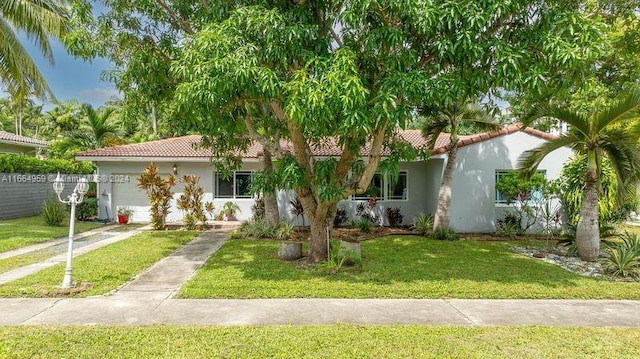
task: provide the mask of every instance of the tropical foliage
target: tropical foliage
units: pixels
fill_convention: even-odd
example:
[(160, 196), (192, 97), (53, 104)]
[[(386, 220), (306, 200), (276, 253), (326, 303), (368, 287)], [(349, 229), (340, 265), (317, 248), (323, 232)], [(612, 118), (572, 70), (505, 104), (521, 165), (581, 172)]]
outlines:
[[(636, 210), (638, 202), (635, 191), (631, 191), (623, 192), (624, 197), (621, 203), (618, 199), (618, 182), (614, 171), (608, 158), (604, 158), (602, 162), (600, 170), (599, 207), (599, 218), (600, 222), (607, 223), (617, 222), (626, 218), (630, 211)], [(562, 172), (558, 178), (553, 184), (557, 187), (556, 191), (562, 203), (563, 209), (568, 220), (573, 224), (577, 224), (579, 218), (585, 184), (584, 180), (586, 172), (587, 163), (585, 155), (579, 155), (564, 165)]]
[(40, 98), (52, 98), (53, 94), (41, 73), (20, 41), (18, 34), (25, 33), (46, 59), (53, 65), (54, 61), (49, 39), (55, 38), (60, 39), (68, 32), (68, 25), (67, 0), (3, 0), (0, 4), (0, 81), (14, 99), (26, 99), (32, 94)]
[(153, 228), (157, 230), (165, 229), (166, 216), (170, 213), (170, 202), (173, 198), (171, 188), (177, 184), (174, 176), (170, 174), (165, 180), (159, 175), (157, 166), (152, 162), (137, 179), (137, 186), (146, 191), (150, 204), (151, 223)]
[(439, 136), (446, 131), (449, 135), (447, 160), (439, 190), (437, 209), (434, 218), (434, 229), (443, 228), (448, 228), (450, 220), (451, 188), (453, 180), (453, 174), (456, 163), (458, 144), (459, 126), (472, 124), (478, 128), (486, 130), (495, 129), (499, 126), (485, 108), (477, 104), (468, 102), (461, 105), (456, 104), (449, 106), (438, 108), (433, 108), (426, 111), (425, 121), (422, 130), (423, 136), (427, 138), (429, 144), (428, 148), (433, 148)]
[(563, 147), (569, 147), (584, 155), (587, 161), (584, 179), (584, 188), (580, 213), (576, 229), (576, 242), (580, 257), (584, 260), (593, 261), (598, 258), (600, 242), (599, 227), (599, 193), (602, 163), (605, 157), (609, 160), (618, 182), (618, 188), (623, 189), (618, 191), (618, 199), (623, 200), (625, 190), (634, 190), (640, 167), (640, 154), (637, 145), (640, 134), (640, 91), (636, 91), (605, 108), (594, 108), (588, 113), (577, 113), (553, 106), (538, 106), (522, 122), (528, 124), (540, 118), (549, 117), (565, 122), (570, 125), (570, 131), (532, 150), (525, 152), (520, 160), (519, 165), (524, 176), (531, 177), (543, 159), (550, 153)]

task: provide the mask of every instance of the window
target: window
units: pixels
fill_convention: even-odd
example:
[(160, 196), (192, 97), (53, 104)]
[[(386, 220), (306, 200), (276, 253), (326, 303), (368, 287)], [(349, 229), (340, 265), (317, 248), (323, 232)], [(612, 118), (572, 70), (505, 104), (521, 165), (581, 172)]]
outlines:
[(240, 171), (234, 172), (231, 177), (224, 179), (217, 171), (215, 174), (215, 192), (214, 196), (217, 198), (251, 198), (250, 187), (252, 173), (248, 171)]
[(407, 175), (407, 171), (401, 171), (398, 176), (397, 180), (393, 182), (388, 178), (379, 173), (374, 174), (369, 187), (365, 193), (353, 195), (353, 200), (366, 200), (375, 197), (379, 200), (405, 200), (408, 198)]
[(250, 188), (251, 180), (251, 172), (235, 172), (235, 198), (251, 198)]
[[(516, 170), (496, 170), (495, 175), (495, 185), (504, 177), (516, 174)], [(505, 195), (500, 193), (496, 187), (495, 190), (495, 204), (508, 204), (508, 197)], [(538, 198), (542, 195), (539, 190), (534, 192), (527, 195)], [(546, 170), (539, 170), (536, 171), (546, 177)]]
[(394, 182), (389, 181), (389, 184), (387, 192), (387, 199), (392, 200), (407, 200), (407, 172), (401, 171), (396, 181)]

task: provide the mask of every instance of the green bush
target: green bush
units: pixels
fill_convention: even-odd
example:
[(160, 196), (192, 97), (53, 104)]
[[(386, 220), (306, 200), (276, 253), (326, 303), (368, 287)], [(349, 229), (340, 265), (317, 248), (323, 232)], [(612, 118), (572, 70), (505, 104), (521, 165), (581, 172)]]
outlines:
[(286, 240), (290, 239), (293, 235), (295, 231), (293, 224), (286, 222), (281, 222), (275, 227), (277, 228), (275, 232), (275, 238), (279, 240)]
[(58, 172), (68, 174), (90, 174), (94, 172), (94, 168), (90, 162), (83, 162), (61, 159), (39, 159), (35, 157), (19, 154), (0, 154), (0, 173), (19, 173), (42, 174), (56, 173)]
[[(618, 198), (618, 181), (614, 170), (609, 160), (605, 158), (602, 162), (600, 177), (599, 214), (599, 219), (601, 223), (615, 223), (627, 218), (630, 212), (636, 210), (638, 203), (638, 199), (635, 191), (626, 191), (621, 202)], [(586, 162), (585, 156), (581, 155), (568, 162), (564, 167), (558, 179), (554, 181), (554, 185), (570, 224), (577, 224), (581, 207), (583, 192), (585, 184)]]
[(76, 212), (75, 216), (77, 220), (85, 221), (93, 219), (98, 216), (98, 198), (84, 198), (83, 202), (76, 206)]
[(64, 220), (64, 209), (62, 205), (59, 201), (55, 196), (51, 196), (46, 199), (43, 204), (42, 211), (42, 216), (45, 222), (49, 226), (60, 226)]
[(434, 222), (434, 217), (430, 214), (420, 213), (413, 218), (413, 223), (412, 227), (418, 234), (422, 236), (426, 236), (432, 231)]
[(371, 232), (371, 228), (373, 227), (373, 223), (368, 219), (362, 218), (358, 219), (351, 222), (351, 226), (359, 229), (361, 233), (367, 233)]
[(432, 238), (436, 240), (447, 241), (454, 241), (459, 240), (459, 236), (458, 235), (453, 228), (449, 227), (444, 227), (446, 228), (438, 228), (433, 231), (431, 235)]
[(603, 261), (606, 272), (613, 275), (626, 277), (629, 276), (636, 276), (640, 271), (640, 241), (635, 233), (625, 232), (619, 236), (623, 243), (619, 244), (608, 244), (609, 248), (604, 251), (606, 256)]

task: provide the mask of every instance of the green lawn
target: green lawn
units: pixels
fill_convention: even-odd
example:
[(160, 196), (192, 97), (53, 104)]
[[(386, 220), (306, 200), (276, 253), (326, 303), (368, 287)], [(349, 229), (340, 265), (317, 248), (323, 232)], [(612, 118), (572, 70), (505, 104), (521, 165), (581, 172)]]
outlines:
[[(304, 297), (327, 298), (550, 298), (611, 299), (640, 299), (640, 283), (612, 282), (579, 276), (554, 265), (530, 259), (513, 253), (508, 249), (516, 242), (462, 241), (437, 241), (411, 236), (390, 236), (362, 242), (363, 268), (344, 271), (334, 275), (327, 275), (325, 270), (306, 266), (302, 263), (288, 263), (276, 259), (278, 242), (268, 241), (233, 240), (226, 243), (199, 271), (193, 279), (183, 286), (179, 294), (180, 298), (300, 298)], [(544, 245), (544, 241), (539, 241), (538, 245)]]
[(415, 358), (484, 358), (488, 357), (523, 358), (636, 358), (640, 349), (640, 330), (617, 328), (482, 327), (365, 326), (347, 325), (326, 326), (202, 327), (153, 326), (147, 327), (0, 327), (0, 357), (13, 358), (122, 358), (126, 357), (145, 358), (278, 358), (376, 358), (380, 357)]
[[(51, 227), (46, 225), (40, 216), (29, 217), (0, 221), (0, 253), (26, 246), (51, 240), (57, 238), (68, 236), (69, 229), (68, 224), (68, 219), (63, 222), (64, 226), (58, 227)], [(84, 222), (76, 221), (75, 226), (75, 233), (79, 233), (103, 226), (103, 223), (93, 222)]]
[[(144, 232), (122, 241), (90, 252), (74, 259), (73, 266), (74, 282), (91, 283), (92, 287), (88, 290), (76, 295), (81, 297), (86, 296), (104, 294), (120, 286), (148, 267), (194, 238), (199, 233), (186, 231), (160, 231), (156, 232)], [(64, 263), (23, 278), (0, 286), (0, 297), (32, 297), (53, 296), (45, 293), (58, 288), (62, 280), (64, 268)]]

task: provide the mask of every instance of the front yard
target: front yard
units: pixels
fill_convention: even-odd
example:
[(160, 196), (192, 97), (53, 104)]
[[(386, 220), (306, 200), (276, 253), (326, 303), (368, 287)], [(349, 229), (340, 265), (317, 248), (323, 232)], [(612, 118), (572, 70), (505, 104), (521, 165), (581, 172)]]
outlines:
[[(73, 277), (75, 282), (92, 285), (86, 290), (75, 295), (79, 297), (94, 295), (106, 294), (130, 280), (136, 275), (162, 258), (168, 255), (181, 246), (195, 238), (198, 232), (188, 231), (150, 231), (141, 233), (127, 239), (93, 251), (75, 258), (73, 264)], [(62, 280), (65, 264), (61, 264), (0, 286), (0, 297), (40, 297), (55, 296)]]
[[(194, 278), (182, 287), (179, 297), (184, 298), (454, 298), (514, 298), (640, 299), (640, 283), (613, 282), (580, 276), (554, 265), (530, 259), (512, 252), (509, 247), (515, 245), (523, 245), (523, 241), (437, 241), (414, 236), (389, 236), (362, 242), (363, 269), (354, 268), (342, 271), (335, 275), (328, 275), (325, 268), (310, 266), (303, 261), (293, 262), (283, 262), (276, 258), (278, 243), (274, 241), (232, 240), (226, 243), (198, 272)], [(536, 245), (544, 245), (540, 240)]]
[[(47, 226), (41, 216), (35, 216), (16, 219), (4, 220), (0, 221), (0, 253), (26, 246), (68, 236), (69, 229), (68, 224), (68, 218), (63, 222), (64, 226), (56, 227)], [(104, 224), (97, 222), (87, 222), (75, 221), (75, 233), (83, 232), (103, 226)]]
[(627, 328), (560, 328), (538, 327), (457, 327), (331, 325), (327, 326), (201, 327), (154, 326), (148, 327), (0, 327), (0, 357), (37, 358), (81, 357), (92, 358), (121, 358), (125, 357), (148, 358), (168, 357), (173, 358), (346, 358), (380, 357), (403, 358), (476, 358), (499, 357), (536, 358), (583, 358), (587, 357), (636, 358), (640, 349), (640, 330)]

